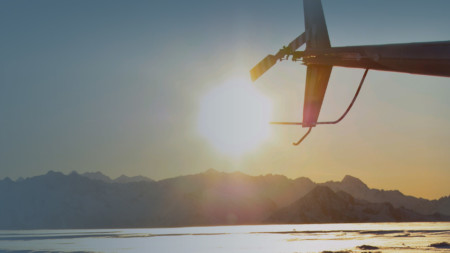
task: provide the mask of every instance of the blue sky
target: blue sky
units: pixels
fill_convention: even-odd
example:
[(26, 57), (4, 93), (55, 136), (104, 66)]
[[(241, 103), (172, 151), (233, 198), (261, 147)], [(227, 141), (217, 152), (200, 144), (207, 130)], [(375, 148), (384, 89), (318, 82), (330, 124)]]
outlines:
[[(67, 171), (101, 171), (110, 176), (142, 174), (157, 179), (200, 172), (212, 167), (224, 171), (238, 170), (251, 174), (284, 174), (290, 177), (308, 176), (317, 181), (337, 180), (348, 174), (359, 177), (371, 186), (390, 189), (399, 188), (406, 193), (428, 197), (437, 197), (449, 194), (450, 112), (450, 81), (446, 78), (370, 71), (360, 96), (348, 118), (339, 126), (317, 128), (301, 147), (295, 148), (289, 145), (303, 133), (302, 129), (273, 127), (271, 138), (256, 149), (236, 158), (217, 151), (197, 132), (196, 126), (198, 107), (203, 95), (232, 76), (248, 75), (248, 70), (268, 53), (273, 53), (304, 31), (302, 1), (19, 1), (0, 2), (0, 150), (0, 178), (38, 175), (50, 170)], [(424, 1), (400, 0), (340, 1), (322, 0), (332, 46), (449, 40), (450, 2), (444, 0)], [(294, 63), (282, 62), (254, 85), (274, 103), (272, 119), (277, 120), (295, 120), (300, 117), (304, 86), (305, 68)], [(352, 96), (363, 71), (334, 68), (321, 119), (333, 119), (341, 113)], [(428, 191), (422, 191), (410, 183), (419, 179)]]

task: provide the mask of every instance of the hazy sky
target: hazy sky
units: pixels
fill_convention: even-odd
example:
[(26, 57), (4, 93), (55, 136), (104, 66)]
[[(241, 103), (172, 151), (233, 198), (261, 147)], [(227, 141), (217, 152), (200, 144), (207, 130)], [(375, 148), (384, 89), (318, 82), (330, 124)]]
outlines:
[[(301, 146), (291, 146), (306, 131), (300, 127), (274, 126), (269, 128), (269, 133), (259, 145), (234, 155), (224, 152), (201, 132), (199, 113), (206, 108), (215, 109), (202, 101), (216, 88), (237, 79), (244, 80), (242, 87), (249, 82), (249, 70), (268, 53), (274, 53), (304, 31), (303, 8), (301, 0), (278, 1), (244, 0), (205, 1), (24, 1), (0, 1), (0, 177), (27, 177), (45, 173), (49, 170), (68, 172), (100, 171), (111, 176), (141, 174), (156, 179), (201, 172), (209, 168), (225, 171), (237, 170), (254, 175), (273, 173), (293, 177), (306, 176), (315, 181), (340, 180), (346, 173), (360, 178), (371, 187), (400, 190), (406, 194), (435, 199), (450, 193), (450, 78), (370, 71), (355, 106), (340, 125), (317, 127)], [(397, 0), (343, 1), (322, 0), (332, 46), (450, 40), (450, 1)], [(301, 119), (306, 68), (298, 63), (281, 62), (254, 84), (255, 91), (271, 103), (269, 120), (295, 121)], [(333, 121), (343, 112), (353, 95), (363, 71), (334, 67), (320, 119)], [(231, 140), (224, 129), (223, 135)]]

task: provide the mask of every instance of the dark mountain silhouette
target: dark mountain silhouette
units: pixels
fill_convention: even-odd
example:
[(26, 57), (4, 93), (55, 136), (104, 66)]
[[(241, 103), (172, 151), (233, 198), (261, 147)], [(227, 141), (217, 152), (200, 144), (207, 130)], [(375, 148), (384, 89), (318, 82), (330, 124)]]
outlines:
[(93, 180), (97, 180), (110, 183), (114, 181), (109, 177), (100, 172), (85, 172), (87, 173), (80, 174), (80, 175), (88, 178)]
[(240, 173), (227, 174), (214, 171), (195, 175), (175, 178), (158, 182), (146, 181), (123, 183), (110, 183), (99, 180), (93, 180), (75, 173), (68, 175), (52, 171), (44, 175), (26, 179), (20, 182), (15, 182), (9, 179), (0, 181), (0, 203), (4, 203), (0, 209), (0, 228), (8, 229), (17, 228), (100, 228), (133, 227), (176, 226), (230, 224), (256, 224), (265, 219), (277, 208), (276, 204), (267, 197), (257, 193), (256, 185), (261, 181)]
[(125, 183), (138, 182), (145, 181), (150, 182), (155, 181), (151, 179), (143, 176), (136, 176), (130, 177), (125, 175), (121, 175), (121, 176), (115, 179), (114, 182), (121, 183)]
[[(259, 224), (269, 218), (275, 211), (288, 206), (304, 196), (318, 185), (307, 178), (290, 179), (280, 175), (250, 176), (239, 172), (225, 173), (211, 169), (203, 173), (178, 177), (157, 181), (141, 177), (123, 177), (113, 180), (101, 173), (86, 173), (81, 175), (75, 172), (68, 175), (51, 171), (45, 175), (14, 181), (8, 178), (0, 181), (0, 229), (47, 228), (104, 228), (182, 226), (201, 225), (248, 224)], [(371, 194), (381, 192), (381, 196), (389, 197), (391, 192), (370, 189), (358, 179), (346, 175), (343, 181), (322, 183), (337, 191), (344, 190), (351, 192)], [(433, 209), (442, 208), (449, 211), (449, 197), (433, 201), (417, 199), (393, 192), (401, 199), (416, 201), (423, 201)], [(335, 196), (329, 197), (329, 201), (338, 206), (342, 204), (336, 196), (343, 198), (340, 192)], [(333, 218), (326, 221), (333, 222)]]
[(315, 185), (311, 180), (303, 177), (299, 178), (293, 180), (281, 175), (274, 175), (270, 174), (263, 176), (250, 176), (240, 172), (226, 173), (212, 169), (208, 169), (205, 173), (178, 177), (162, 180), (157, 183), (164, 187), (169, 188), (173, 191), (180, 192), (198, 192), (206, 189), (210, 192), (215, 192), (235, 198), (238, 196), (252, 196), (257, 195), (264, 196), (270, 199), (275, 203), (277, 208), (291, 203), (311, 190)]
[(125, 175), (121, 175), (121, 176), (113, 180), (109, 177), (100, 172), (87, 172), (80, 175), (94, 180), (98, 180), (110, 183), (114, 182), (119, 183), (128, 183), (133, 182), (148, 181), (150, 182), (155, 180), (150, 179), (150, 178), (139, 175), (140, 176), (134, 176), (130, 177)]
[(270, 223), (336, 223), (359, 222), (390, 222), (423, 221), (429, 221), (450, 220), (450, 217), (435, 215), (423, 215), (404, 208), (394, 208), (392, 204), (388, 203), (372, 203), (367, 201), (355, 199), (349, 194), (342, 191), (336, 192), (325, 186), (317, 186), (305, 196), (286, 207), (281, 209), (273, 214), (267, 221)]
[(450, 215), (450, 196), (445, 197), (438, 200), (431, 201), (426, 199), (407, 196), (397, 190), (385, 191), (387, 190), (372, 189), (368, 188), (362, 181), (354, 177), (346, 175), (341, 182), (334, 182), (332, 181), (321, 184), (330, 188), (335, 191), (344, 191), (359, 199), (363, 199), (372, 202), (378, 203), (389, 202), (395, 207), (404, 207), (423, 214), (433, 214), (437, 212)]

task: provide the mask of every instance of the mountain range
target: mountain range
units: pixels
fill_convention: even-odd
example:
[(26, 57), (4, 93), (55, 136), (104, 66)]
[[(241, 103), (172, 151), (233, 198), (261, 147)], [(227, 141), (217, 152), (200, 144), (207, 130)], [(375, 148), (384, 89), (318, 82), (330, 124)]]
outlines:
[(448, 220), (448, 218), (440, 214), (424, 215), (402, 207), (396, 208), (388, 202), (380, 203), (369, 202), (364, 200), (356, 199), (348, 193), (341, 191), (335, 192), (326, 186), (317, 186), (305, 196), (286, 207), (274, 212), (266, 221), (270, 223), (285, 223), (289, 224), (306, 223), (338, 223), (361, 222), (376, 222), (429, 221)]
[(404, 195), (398, 191), (387, 191), (368, 188), (361, 180), (347, 175), (339, 182), (316, 183), (305, 177), (290, 179), (281, 175), (250, 176), (240, 172), (226, 173), (211, 169), (203, 173), (178, 177), (157, 181), (142, 176), (132, 177), (122, 176), (114, 180), (99, 172), (79, 174), (74, 171), (68, 175), (51, 171), (44, 175), (14, 181), (8, 178), (0, 180), (0, 229), (77, 228), (106, 228), (189, 226), (241, 224), (284, 223), (361, 222), (366, 221), (426, 221), (449, 220), (450, 210), (450, 195), (437, 200), (428, 200)]
[(135, 176), (131, 177), (124, 175), (122, 175), (116, 178), (117, 179), (112, 179), (109, 177), (100, 172), (87, 172), (80, 175), (82, 175), (83, 176), (93, 180), (98, 180), (109, 183), (115, 183), (113, 182), (120, 183), (127, 183), (145, 181), (150, 182), (155, 181), (147, 177), (139, 175), (140, 176)]

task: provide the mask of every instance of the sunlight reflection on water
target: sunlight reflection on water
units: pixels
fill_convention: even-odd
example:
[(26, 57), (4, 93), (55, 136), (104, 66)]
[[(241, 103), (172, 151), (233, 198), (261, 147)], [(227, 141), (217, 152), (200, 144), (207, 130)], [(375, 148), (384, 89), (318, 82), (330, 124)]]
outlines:
[(101, 229), (79, 230), (20, 230), (0, 231), (0, 252), (30, 252), (34, 251), (45, 252), (186, 252), (314, 252), (348, 250), (355, 252), (362, 252), (357, 247), (363, 245), (372, 245), (378, 247), (380, 252), (440, 252), (449, 251), (449, 249), (437, 249), (428, 246), (432, 243), (445, 242), (450, 242), (450, 222), (439, 222), (437, 223), (379, 223), (343, 224), (287, 225), (222, 226), (205, 227), (163, 228), (141, 229)]

